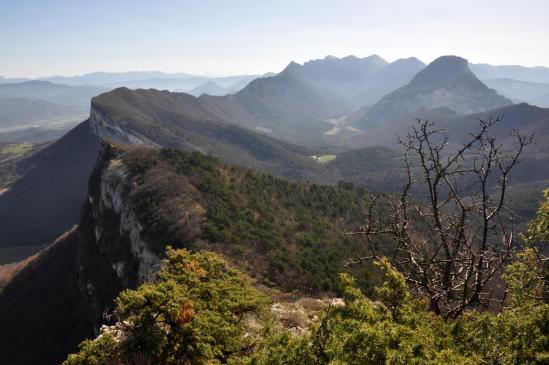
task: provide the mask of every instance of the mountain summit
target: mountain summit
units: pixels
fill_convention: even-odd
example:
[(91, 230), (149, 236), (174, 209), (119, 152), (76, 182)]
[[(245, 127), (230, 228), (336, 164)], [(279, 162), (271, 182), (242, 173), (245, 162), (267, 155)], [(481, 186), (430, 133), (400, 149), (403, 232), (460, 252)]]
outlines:
[(442, 56), (434, 61), (416, 75), (407, 85), (388, 94), (366, 111), (356, 124), (366, 129), (377, 124), (389, 121), (400, 115), (412, 112), (421, 109), (434, 109), (443, 107), (448, 108), (460, 114), (467, 114), (484, 111), (510, 105), (511, 101), (486, 86), (469, 69), (467, 59), (455, 56)]
[(409, 83), (408, 87), (419, 88), (439, 88), (449, 84), (459, 82), (465, 80), (474, 80), (479, 81), (470, 70), (466, 59), (456, 56), (443, 56), (438, 58), (417, 74)]
[(390, 63), (377, 55), (361, 58), (351, 55), (341, 58), (331, 56), (321, 59), (308, 61), (298, 68), (292, 69), (320, 89), (328, 90), (355, 108), (370, 105), (379, 100), (385, 94), (408, 83), (415, 74), (426, 66), (418, 59), (403, 59)]

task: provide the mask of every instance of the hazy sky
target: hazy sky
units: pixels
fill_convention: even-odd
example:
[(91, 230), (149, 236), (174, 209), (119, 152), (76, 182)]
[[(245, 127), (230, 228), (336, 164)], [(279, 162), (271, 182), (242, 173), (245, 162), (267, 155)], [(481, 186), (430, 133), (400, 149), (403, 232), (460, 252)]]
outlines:
[(376, 53), (390, 61), (402, 57), (415, 56), (427, 63), (442, 54), (456, 54), (476, 62), (549, 66), (549, 0), (393, 0), (337, 0), (332, 1), (318, 0), (197, 0), (191, 1), (133, 0), (0, 0), (0, 75), (11, 77), (19, 76), (72, 75), (95, 71), (158, 70), (169, 72), (207, 73), (220, 74), (257, 73), (281, 70), (291, 59), (300, 62), (330, 54), (340, 56), (351, 54), (364, 56)]

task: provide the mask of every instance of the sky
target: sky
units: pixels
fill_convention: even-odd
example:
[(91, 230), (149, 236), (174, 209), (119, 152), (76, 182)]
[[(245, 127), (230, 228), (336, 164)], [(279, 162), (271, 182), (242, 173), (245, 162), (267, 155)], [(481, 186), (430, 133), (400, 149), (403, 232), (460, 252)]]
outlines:
[(549, 66), (549, 0), (455, 0), (332, 0), (178, 0), (0, 0), (0, 75), (7, 77), (37, 77), (53, 75), (74, 75), (97, 71), (159, 70), (169, 72), (224, 75), (278, 72), (292, 60), (300, 63), (329, 55), (341, 57), (352, 54), (360, 57), (377, 54), (389, 61), (414, 56), (427, 63), (441, 55), (452, 54), (462, 56), (475, 63), (506, 64), (519, 64), (527, 66)]

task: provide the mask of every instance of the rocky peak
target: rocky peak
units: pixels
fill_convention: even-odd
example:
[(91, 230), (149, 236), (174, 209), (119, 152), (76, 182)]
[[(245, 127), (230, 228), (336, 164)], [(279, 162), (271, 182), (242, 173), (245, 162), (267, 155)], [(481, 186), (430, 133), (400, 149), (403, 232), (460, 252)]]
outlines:
[(470, 78), (477, 79), (470, 70), (466, 59), (456, 56), (442, 56), (432, 62), (415, 76), (409, 84), (411, 87), (434, 88), (441, 87), (461, 78)]
[(296, 62), (292, 61), (280, 72), (281, 76), (283, 74), (294, 74), (301, 71), (303, 67), (299, 64)]

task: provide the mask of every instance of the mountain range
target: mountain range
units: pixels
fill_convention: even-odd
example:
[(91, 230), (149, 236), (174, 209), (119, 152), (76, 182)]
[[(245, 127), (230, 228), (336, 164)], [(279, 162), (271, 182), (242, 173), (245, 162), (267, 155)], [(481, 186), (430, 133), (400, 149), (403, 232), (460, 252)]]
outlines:
[(482, 63), (480, 64), (471, 64), (472, 71), (481, 79), (496, 79), (505, 78), (529, 82), (534, 82), (549, 83), (549, 67), (526, 67), (518, 65), (498, 65), (496, 66)]
[(363, 58), (348, 56), (340, 59), (333, 56), (328, 56), (321, 60), (314, 60), (306, 62), (300, 67), (296, 67), (295, 72), (300, 74), (305, 79), (316, 86), (335, 94), (355, 109), (373, 103), (387, 93), (409, 82), (414, 75), (426, 66), (416, 58), (400, 59), (391, 63), (376, 55)]
[[(40, 246), (52, 240), (67, 228), (78, 222), (79, 210), (86, 197), (86, 183), (96, 159), (100, 139), (107, 138), (126, 143), (135, 143), (197, 151), (215, 156), (228, 163), (243, 165), (292, 179), (321, 181), (325, 179), (321, 166), (308, 157), (311, 153), (305, 148), (292, 145), (223, 121), (214, 113), (205, 108), (201, 100), (190, 95), (153, 90), (131, 90), (122, 87), (93, 99), (90, 118), (55, 143), (32, 156), (32, 169), (0, 196), (0, 229), (4, 233), (0, 239), (0, 247), (5, 248), (16, 246)], [(32, 229), (25, 229), (29, 219), (34, 222)]]
[[(380, 176), (398, 176), (374, 166), (375, 172), (365, 167), (358, 175), (349, 168), (351, 161), (369, 166), (367, 159), (394, 155), (377, 147), (361, 154), (341, 153), (343, 148), (324, 145), (336, 140), (340, 133), (326, 136), (326, 130), (335, 129), (327, 120), (352, 110), (342, 91), (329, 93), (322, 85), (331, 80), (336, 91), (352, 83), (352, 78), (343, 71), (349, 62), (362, 80), (389, 77), (394, 69), (403, 65), (418, 64), (415, 60), (399, 61), (389, 64), (374, 56), (369, 58), (327, 59), (301, 65), (292, 63), (279, 74), (254, 80), (242, 90), (232, 95), (220, 96), (203, 95), (198, 98), (188, 94), (154, 90), (134, 90), (120, 88), (93, 98), (89, 119), (57, 142), (32, 156), (32, 163), (17, 161), (24, 169), (11, 164), (6, 170), (24, 171), (20, 180), (12, 183), (0, 197), (0, 229), (5, 232), (0, 240), (0, 247), (38, 247), (49, 242), (78, 221), (78, 209), (86, 197), (85, 184), (94, 163), (100, 140), (105, 138), (124, 143), (174, 148), (205, 153), (233, 165), (245, 166), (286, 178), (332, 184), (340, 180), (348, 180), (373, 188), (384, 184), (378, 180)], [(452, 135), (461, 136), (472, 128), (471, 123), (463, 122), (476, 117), (470, 112), (487, 111), (484, 116), (500, 113), (512, 114), (509, 123), (500, 129), (506, 133), (525, 118), (535, 120), (530, 115), (540, 115), (536, 123), (520, 125), (530, 131), (542, 130), (546, 119), (543, 108), (512, 106), (505, 110), (494, 107), (509, 105), (510, 101), (488, 88), (471, 73), (465, 59), (448, 56), (439, 58), (416, 74), (408, 84), (384, 97), (370, 108), (365, 116), (351, 125), (362, 128), (373, 121), (366, 132), (350, 126), (352, 134), (345, 142), (354, 147), (378, 145), (394, 147), (394, 134), (408, 128), (416, 117), (431, 117), (449, 127)], [(339, 155), (333, 163), (319, 164), (310, 155)], [(23, 216), (32, 211), (36, 221), (32, 230), (26, 230)]]
[(84, 119), (89, 114), (91, 98), (107, 90), (103, 87), (86, 85), (82, 86), (72, 86), (52, 83), (48, 81), (41, 81), (34, 80), (12, 83), (0, 83), (0, 136), (0, 140), (15, 140), (22, 139), (26, 142), (31, 140), (41, 142), (56, 134), (51, 129), (66, 132)]
[(63, 84), (57, 84), (47, 81), (32, 80), (16, 83), (0, 84), (0, 97), (19, 97), (23, 98), (43, 100), (54, 103), (66, 105), (75, 105), (89, 107), (90, 99), (108, 90), (104, 87), (88, 85), (71, 86)]
[[(345, 270), (343, 259), (366, 254), (367, 247), (354, 235), (342, 234), (357, 228), (364, 218), (362, 203), (370, 197), (369, 190), (388, 192), (398, 189), (402, 180), (402, 153), (395, 149), (395, 134), (406, 134), (416, 117), (433, 120), (450, 135), (449, 149), (466, 140), (480, 119), (505, 115), (492, 132), (504, 146), (512, 146), (508, 134), (513, 129), (536, 134), (537, 145), (527, 151), (510, 180), (510, 197), (539, 195), (540, 186), (549, 184), (549, 109), (512, 101), (484, 84), (478, 72), (493, 79), (510, 72), (507, 68), (476, 67), (457, 56), (442, 56), (426, 66), (414, 57), (389, 63), (376, 55), (368, 57), (325, 58), (300, 64), (292, 62), (281, 73), (254, 78), (214, 79), (156, 73), (90, 74), (83, 77), (0, 85), (21, 99), (83, 107), (89, 102), (89, 116), (58, 140), (32, 147), (26, 154), (0, 161), (0, 255), (1, 262), (23, 261), (0, 266), (0, 364), (58, 364), (82, 339), (96, 336), (118, 292), (145, 282), (159, 267), (166, 245), (219, 252), (234, 266), (250, 274), (258, 284), (276, 290), (320, 295), (338, 292), (337, 273)], [(152, 89), (132, 89), (132, 85), (189, 85), (192, 78), (196, 94)], [(360, 286), (368, 292), (378, 278), (368, 265), (359, 269)], [(533, 214), (536, 198), (518, 208), (520, 218)], [(518, 70), (512, 76), (543, 74), (544, 69)], [(238, 83), (243, 89), (223, 95), (211, 95), (229, 89)], [(390, 242), (377, 242), (380, 251), (390, 248)], [(128, 85), (96, 95), (120, 82)], [(103, 86), (76, 86), (82, 82), (99, 83)], [(13, 147), (2, 141), (0, 148)]]
[(63, 76), (57, 76), (41, 78), (40, 80), (47, 81), (54, 83), (74, 86), (93, 85), (100, 86), (105, 88), (112, 89), (119, 87), (138, 88), (154, 88), (162, 90), (181, 91), (189, 91), (209, 82), (214, 82), (229, 92), (236, 92), (245, 86), (245, 84), (256, 78), (268, 75), (245, 75), (223, 76), (204, 76), (182, 73), (166, 73), (158, 71), (142, 71), (140, 72), (96, 72), (78, 76), (67, 77)]
[(529, 82), (506, 78), (500, 78), (498, 79), (486, 79), (482, 80), (487, 86), (496, 90), (502, 95), (510, 99), (515, 102), (526, 102), (533, 105), (543, 107), (549, 107), (549, 83)]
[(0, 97), (0, 131), (5, 131), (11, 129), (20, 129), (24, 127), (48, 124), (69, 119), (81, 119), (88, 111), (86, 107), (75, 105), (67, 105), (36, 99), (32, 99), (20, 97)]

